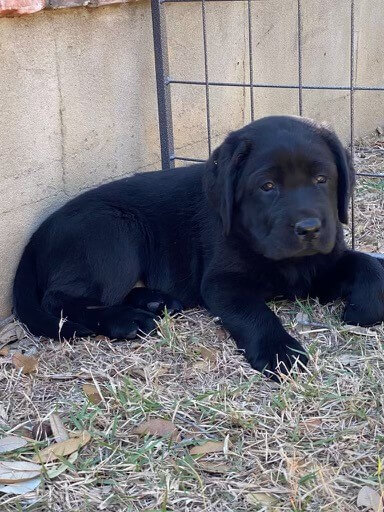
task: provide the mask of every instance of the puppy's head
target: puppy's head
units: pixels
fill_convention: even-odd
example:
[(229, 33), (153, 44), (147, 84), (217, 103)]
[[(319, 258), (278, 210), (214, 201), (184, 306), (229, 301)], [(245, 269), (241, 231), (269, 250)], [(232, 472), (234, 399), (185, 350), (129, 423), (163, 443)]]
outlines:
[(229, 135), (222, 145), (214, 151), (208, 162), (205, 177), (205, 189), (211, 204), (220, 216), (225, 236), (234, 233), (246, 238), (256, 252), (274, 260), (318, 254), (327, 254), (334, 248), (338, 223), (348, 223), (348, 204), (354, 182), (354, 174), (346, 151), (335, 134), (328, 128), (310, 120), (294, 117), (273, 117), (261, 119)]

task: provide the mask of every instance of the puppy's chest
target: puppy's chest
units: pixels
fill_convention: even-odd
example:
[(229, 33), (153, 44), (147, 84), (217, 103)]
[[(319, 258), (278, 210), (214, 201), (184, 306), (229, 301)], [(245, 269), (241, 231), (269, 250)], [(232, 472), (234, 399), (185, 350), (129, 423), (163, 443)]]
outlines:
[(313, 281), (316, 274), (314, 267), (302, 266), (288, 265), (276, 271), (274, 282), (275, 292), (274, 296), (280, 296), (286, 299), (292, 300), (296, 297), (304, 297), (309, 296)]

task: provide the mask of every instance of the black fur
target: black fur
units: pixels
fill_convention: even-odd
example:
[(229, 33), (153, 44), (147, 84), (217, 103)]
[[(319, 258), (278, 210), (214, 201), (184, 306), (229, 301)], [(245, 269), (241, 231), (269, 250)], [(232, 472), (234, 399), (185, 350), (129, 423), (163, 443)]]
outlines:
[[(76, 197), (48, 218), (33, 235), (21, 259), (14, 283), (14, 309), (19, 318), (36, 335), (58, 338), (60, 322), (62, 337), (83, 336), (95, 333), (118, 337), (134, 337), (139, 330), (148, 331), (154, 327), (154, 319), (165, 307), (173, 311), (201, 305), (220, 318), (252, 366), (261, 371), (275, 371), (280, 361), (282, 371), (289, 369), (295, 357), (306, 364), (307, 358), (299, 342), (289, 335), (266, 304), (271, 298), (317, 296), (326, 301), (341, 297), (346, 300), (345, 319), (348, 323), (371, 325), (384, 320), (384, 268), (372, 257), (348, 250), (344, 244), (342, 224), (347, 222), (347, 208), (354, 181), (354, 174), (347, 155), (335, 134), (322, 125), (295, 117), (267, 117), (231, 134), (206, 163), (169, 171), (145, 173), (104, 185)], [(148, 290), (132, 289), (137, 281), (142, 281)]]

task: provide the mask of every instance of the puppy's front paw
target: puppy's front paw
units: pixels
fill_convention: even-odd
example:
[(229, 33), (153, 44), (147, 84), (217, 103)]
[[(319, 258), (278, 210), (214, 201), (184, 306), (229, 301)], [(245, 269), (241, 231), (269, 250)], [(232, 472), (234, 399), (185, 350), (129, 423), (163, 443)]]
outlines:
[(263, 338), (259, 340), (245, 351), (246, 358), (253, 368), (263, 373), (272, 379), (278, 381), (278, 374), (287, 374), (291, 369), (297, 360), (298, 362), (297, 367), (302, 369), (308, 362), (308, 358), (304, 349), (298, 341), (287, 333), (277, 339)]
[(375, 293), (375, 290), (372, 290), (372, 295), (369, 299), (363, 300), (356, 296), (351, 298), (348, 302), (343, 315), (343, 321), (348, 324), (366, 327), (384, 322), (384, 297), (382, 293)]
[(382, 265), (382, 261), (365, 255), (359, 255), (364, 258), (364, 266), (360, 270), (360, 274), (347, 298), (347, 304), (344, 312), (343, 319), (346, 323), (364, 326), (369, 326), (384, 322), (384, 269)]

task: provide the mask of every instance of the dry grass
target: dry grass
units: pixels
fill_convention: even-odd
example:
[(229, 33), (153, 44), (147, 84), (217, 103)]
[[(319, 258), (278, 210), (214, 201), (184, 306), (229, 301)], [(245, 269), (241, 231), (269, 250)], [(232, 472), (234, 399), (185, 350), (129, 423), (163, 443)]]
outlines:
[[(362, 250), (370, 252), (380, 252), (384, 253), (384, 226), (383, 222), (384, 200), (384, 179), (357, 177), (355, 208), (355, 219), (356, 247)], [(370, 137), (359, 141), (356, 147), (354, 163), (357, 173), (374, 174), (382, 174), (384, 178), (384, 137)], [(348, 229), (347, 238), (350, 239), (350, 234)]]
[[(33, 375), (22, 375), (6, 358), (0, 359), (0, 432), (10, 434), (28, 428), (48, 418), (51, 412), (57, 411), (69, 430), (88, 429), (93, 438), (63, 474), (51, 480), (47, 476), (36, 493), (21, 497), (1, 495), (0, 502), (1, 511), (178, 511), (237, 512), (253, 510), (355, 512), (357, 492), (365, 485), (380, 491), (382, 487), (384, 380), (383, 325), (371, 329), (351, 328), (340, 323), (341, 303), (321, 308), (314, 300), (293, 303), (280, 302), (272, 305), (289, 330), (302, 340), (311, 357), (307, 373), (289, 377), (281, 387), (268, 381), (252, 370), (236, 351), (233, 343), (211, 317), (200, 311), (192, 311), (176, 319), (164, 318), (157, 334), (134, 342), (113, 342), (103, 339), (84, 340), (72, 345), (65, 342), (38, 341), (27, 336), (11, 346), (11, 350), (21, 349), (39, 356), (38, 372)], [(359, 182), (356, 213), (359, 246), (373, 252), (383, 246), (382, 216), (384, 191), (383, 182), (365, 179)], [(172, 420), (182, 434), (178, 440), (136, 435), (133, 428), (149, 418), (160, 418)], [(190, 455), (190, 447), (207, 440), (224, 442), (222, 451), (200, 457)], [(43, 441), (1, 456), (5, 459), (30, 460)], [(103, 400), (97, 405), (89, 403), (81, 386), (91, 380), (99, 387)], [(374, 158), (358, 158), (359, 170), (367, 170)], [(381, 155), (375, 154), (376, 163), (381, 166)]]

